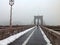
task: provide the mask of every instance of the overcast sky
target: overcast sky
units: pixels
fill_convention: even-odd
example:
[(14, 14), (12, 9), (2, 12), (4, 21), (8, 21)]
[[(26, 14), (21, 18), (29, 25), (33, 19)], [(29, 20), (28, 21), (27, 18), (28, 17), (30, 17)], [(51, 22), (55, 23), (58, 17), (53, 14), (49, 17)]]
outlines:
[[(44, 19), (44, 23), (48, 25), (60, 25), (60, 0), (15, 0), (13, 8), (13, 24), (33, 24), (33, 20), (35, 15), (43, 15), (44, 18), (42, 19)], [(9, 0), (0, 0), (0, 25), (9, 25), (9, 19), (10, 13), (9, 10), (10, 12)]]

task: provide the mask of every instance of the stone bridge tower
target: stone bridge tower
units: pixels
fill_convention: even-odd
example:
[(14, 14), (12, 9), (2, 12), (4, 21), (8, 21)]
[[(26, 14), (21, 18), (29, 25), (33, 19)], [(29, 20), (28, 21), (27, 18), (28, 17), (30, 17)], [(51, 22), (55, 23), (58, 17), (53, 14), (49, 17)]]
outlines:
[(43, 25), (43, 16), (34, 16), (34, 24), (37, 25)]

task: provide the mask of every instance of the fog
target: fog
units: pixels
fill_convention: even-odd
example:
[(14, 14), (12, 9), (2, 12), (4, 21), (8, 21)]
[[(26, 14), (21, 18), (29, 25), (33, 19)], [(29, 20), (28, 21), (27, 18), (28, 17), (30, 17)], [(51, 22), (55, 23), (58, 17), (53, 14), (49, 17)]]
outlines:
[[(13, 7), (13, 18), (12, 16), (13, 20), (13, 25), (15, 25), (20, 24), (18, 25), (25, 24), (33, 24), (34, 21), (33, 20), (35, 15), (38, 16), (39, 15), (43, 15), (44, 23), (47, 25), (60, 25), (60, 0), (15, 0)], [(0, 0), (0, 25), (9, 25), (10, 9), (9, 0)]]

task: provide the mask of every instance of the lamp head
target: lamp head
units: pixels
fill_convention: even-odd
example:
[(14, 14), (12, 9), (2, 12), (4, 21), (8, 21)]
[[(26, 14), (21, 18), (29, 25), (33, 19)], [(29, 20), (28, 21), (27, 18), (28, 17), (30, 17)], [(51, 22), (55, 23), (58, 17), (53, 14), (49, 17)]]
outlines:
[(13, 6), (14, 4), (14, 0), (9, 0), (9, 5)]

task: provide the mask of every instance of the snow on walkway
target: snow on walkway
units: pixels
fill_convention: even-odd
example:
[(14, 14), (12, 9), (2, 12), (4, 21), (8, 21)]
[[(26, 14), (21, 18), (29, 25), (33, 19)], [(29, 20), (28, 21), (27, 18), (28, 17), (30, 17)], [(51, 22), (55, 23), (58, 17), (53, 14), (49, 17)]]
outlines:
[(43, 31), (39, 25), (39, 27), (41, 32), (44, 38), (47, 43), (47, 45), (52, 45), (50, 42), (50, 41), (47, 37)]
[(1, 40), (0, 41), (0, 45), (7, 45), (12, 42), (14, 41), (26, 33), (36, 27), (33, 27), (24, 31), (11, 36), (5, 39)]

